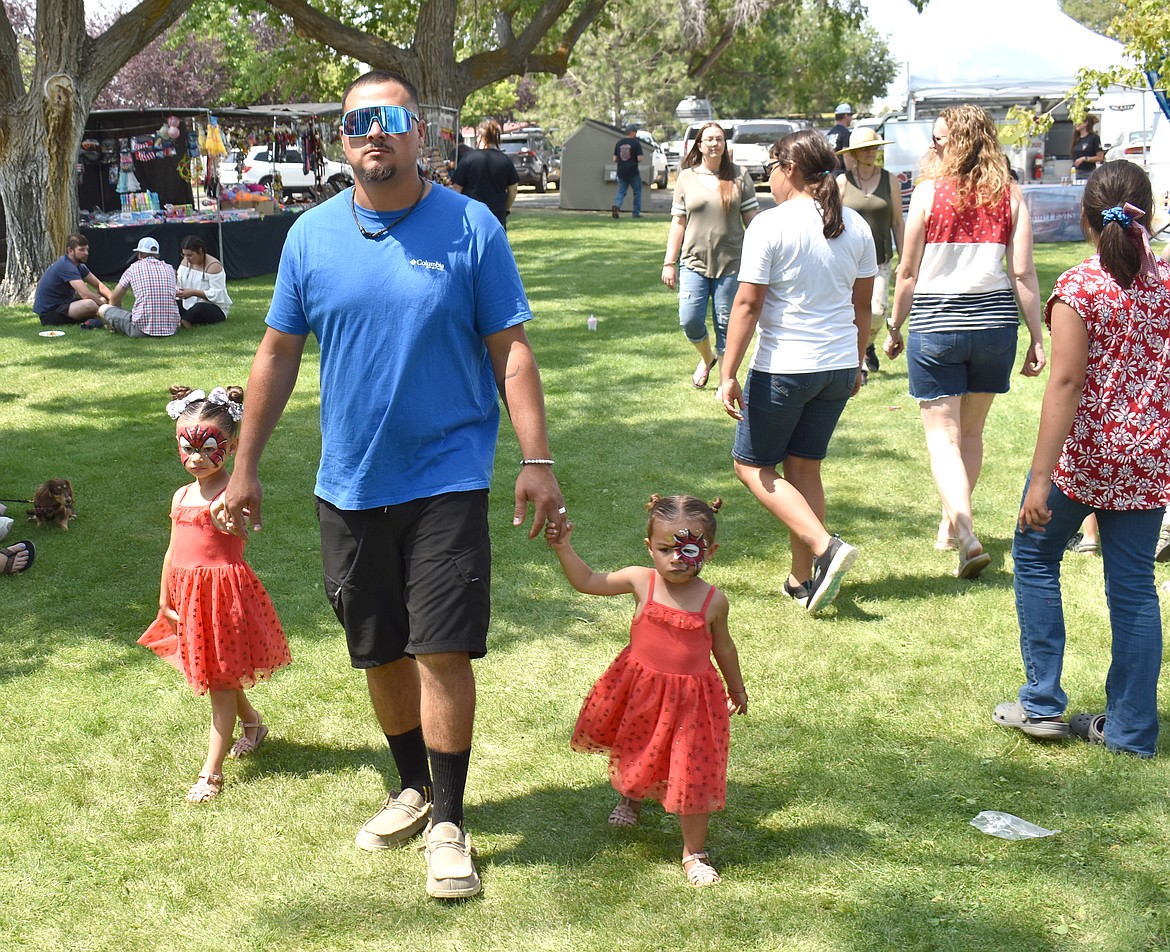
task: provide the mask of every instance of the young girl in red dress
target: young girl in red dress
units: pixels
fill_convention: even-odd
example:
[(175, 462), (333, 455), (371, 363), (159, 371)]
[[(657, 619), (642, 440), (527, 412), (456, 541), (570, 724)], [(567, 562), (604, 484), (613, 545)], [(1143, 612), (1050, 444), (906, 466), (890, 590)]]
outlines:
[[(225, 754), (239, 758), (255, 752), (269, 731), (243, 691), (292, 661), (288, 645), (269, 595), (243, 557), (243, 539), (218, 529), (211, 520), (210, 505), (225, 489), (228, 481), (227, 459), (235, 450), (244, 393), (239, 387), (215, 388), (210, 394), (175, 385), (166, 411), (175, 420), (180, 462), (195, 479), (175, 492), (171, 506), (172, 534), (162, 567), (158, 617), (138, 641), (183, 672), (195, 694), (210, 693), (212, 716), (208, 754), (198, 778), (185, 797), (190, 802), (203, 802), (218, 796), (224, 783), (222, 769)], [(232, 746), (237, 716), (242, 723), (242, 733)]]
[[(600, 595), (632, 594), (636, 602), (630, 642), (600, 678), (584, 702), (570, 744), (580, 752), (608, 752), (610, 781), (621, 796), (608, 821), (615, 826), (635, 826), (643, 799), (659, 800), (667, 812), (678, 814), (683, 837), (683, 866), (691, 886), (709, 886), (721, 881), (705, 850), (709, 814), (725, 807), (730, 712), (746, 713), (748, 700), (735, 647), (728, 630), (728, 600), (722, 592), (698, 577), (703, 565), (716, 552), (716, 513), (722, 501), (710, 504), (691, 496), (650, 497), (646, 542), (654, 568), (633, 566), (609, 573), (593, 571), (571, 547), (572, 522), (560, 536), (554, 527), (546, 528), (546, 540), (555, 553), (569, 582), (581, 593)], [(711, 662), (712, 653), (731, 690), (727, 690)]]

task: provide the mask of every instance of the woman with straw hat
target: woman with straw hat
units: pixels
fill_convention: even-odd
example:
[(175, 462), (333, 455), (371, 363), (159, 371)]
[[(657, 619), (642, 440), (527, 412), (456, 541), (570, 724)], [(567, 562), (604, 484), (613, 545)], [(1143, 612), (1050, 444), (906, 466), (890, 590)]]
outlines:
[(887, 309), (893, 252), (901, 256), (904, 230), (900, 184), (896, 177), (878, 164), (878, 149), (892, 141), (880, 138), (875, 130), (867, 127), (853, 132), (848, 145), (836, 152), (845, 163), (845, 172), (838, 174), (836, 180), (844, 206), (856, 210), (871, 228), (877, 253), (878, 273), (874, 280), (872, 304), (873, 321), (870, 338), (865, 355), (866, 372), (879, 369), (874, 343)]

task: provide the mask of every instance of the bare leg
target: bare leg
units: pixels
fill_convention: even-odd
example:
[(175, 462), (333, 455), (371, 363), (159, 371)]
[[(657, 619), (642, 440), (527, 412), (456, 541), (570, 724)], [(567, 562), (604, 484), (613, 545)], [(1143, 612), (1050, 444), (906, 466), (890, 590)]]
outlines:
[(719, 874), (710, 864), (704, 849), (708, 828), (709, 813), (678, 815), (683, 836), (683, 868), (686, 873), (688, 881), (692, 886), (701, 887), (711, 886), (721, 881)]
[(259, 731), (259, 725), (261, 721), (261, 715), (251, 704), (244, 690), (235, 690), (235, 714), (242, 724), (254, 724), (256, 727), (243, 727), (243, 734), (255, 742)]
[(421, 693), (421, 716), (424, 738), (428, 748), (449, 753), (464, 752), (471, 747), (476, 698), (475, 680), (469, 656), (465, 653), (450, 652), (418, 656), (418, 670)]
[(1096, 514), (1090, 514), (1083, 522), (1081, 527), (1083, 544), (1090, 545), (1099, 545), (1099, 534)]
[(237, 713), (237, 692), (234, 690), (210, 691), (212, 718), (209, 736), (209, 751), (200, 774), (211, 776), (221, 774), (224, 760), (232, 742)]
[(939, 533), (941, 539), (945, 528), (948, 535), (959, 540), (960, 549), (970, 555), (981, 551), (981, 546), (974, 534), (971, 501), (972, 491), (981, 471), (983, 451), (982, 432), (995, 394), (976, 393), (958, 397), (948, 397), (922, 402), (920, 406), (933, 478), (943, 506), (944, 514)]
[(420, 724), (420, 691), (418, 667), (413, 658), (405, 657), (397, 661), (377, 667), (366, 669), (367, 684), (373, 707), (383, 733), (395, 736), (417, 728)]
[(704, 851), (709, 825), (709, 813), (699, 814), (680, 814), (679, 819), (683, 840), (683, 855), (686, 856)]
[[(821, 461), (789, 456), (782, 462), (784, 477), (800, 494), (817, 520), (825, 537), (824, 544), (817, 547), (816, 552), (823, 552), (829, 538), (824, 526), (826, 514), (826, 503), (821, 473)], [(811, 579), (814, 550), (794, 535), (791, 539), (793, 580), (796, 585)]]
[(784, 461), (785, 475), (791, 474), (791, 481), (780, 476), (775, 467), (754, 467), (736, 461), (734, 466), (737, 477), (766, 508), (789, 529), (793, 556), (790, 581), (794, 584), (803, 584), (811, 577), (813, 556), (824, 553), (831, 540), (822, 522), (825, 506), (819, 461), (790, 457)]
[(701, 357), (691, 381), (697, 385), (697, 381), (706, 378), (710, 371), (709, 369), (716, 359), (716, 355), (711, 345), (711, 339), (709, 335), (700, 341), (693, 343)]

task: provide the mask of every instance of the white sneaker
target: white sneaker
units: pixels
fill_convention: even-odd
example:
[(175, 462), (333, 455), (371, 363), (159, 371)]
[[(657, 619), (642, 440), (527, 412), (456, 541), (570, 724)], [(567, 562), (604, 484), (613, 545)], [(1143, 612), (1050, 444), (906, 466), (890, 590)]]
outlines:
[(425, 835), (427, 871), (426, 894), (434, 898), (449, 899), (467, 898), (480, 893), (481, 884), (473, 859), (473, 852), (470, 836), (458, 825), (447, 821), (434, 826), (428, 825)]

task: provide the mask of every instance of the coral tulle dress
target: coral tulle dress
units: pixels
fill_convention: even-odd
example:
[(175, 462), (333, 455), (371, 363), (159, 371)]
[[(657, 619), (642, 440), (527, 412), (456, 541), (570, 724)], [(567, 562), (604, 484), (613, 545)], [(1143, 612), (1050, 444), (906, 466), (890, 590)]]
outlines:
[(654, 602), (654, 572), (643, 611), (632, 621), (630, 643), (606, 670), (586, 697), (570, 743), (579, 752), (609, 752), (609, 775), (614, 788), (625, 797), (658, 800), (667, 812), (678, 814), (709, 813), (725, 808), (729, 737), (729, 715), (724, 684), (711, 659), (712, 637), (706, 622), (706, 610), (715, 592), (713, 585), (700, 611), (688, 612)]
[(247, 688), (292, 662), (288, 644), (270, 597), (243, 557), (244, 539), (217, 530), (212, 523), (208, 504), (175, 506), (170, 514), (175, 526), (169, 585), (171, 603), (179, 617), (176, 634), (161, 613), (138, 641), (183, 672), (194, 693)]

